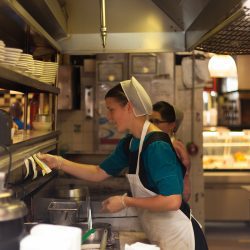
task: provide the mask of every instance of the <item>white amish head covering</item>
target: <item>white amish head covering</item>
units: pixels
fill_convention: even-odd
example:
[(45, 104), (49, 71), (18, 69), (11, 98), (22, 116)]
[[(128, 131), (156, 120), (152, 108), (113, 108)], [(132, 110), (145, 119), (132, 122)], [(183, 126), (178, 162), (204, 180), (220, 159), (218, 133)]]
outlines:
[(128, 100), (132, 104), (134, 113), (136, 117), (145, 115), (149, 115), (152, 114), (152, 103), (150, 97), (140, 83), (132, 76), (131, 80), (127, 80), (120, 82), (122, 88)]

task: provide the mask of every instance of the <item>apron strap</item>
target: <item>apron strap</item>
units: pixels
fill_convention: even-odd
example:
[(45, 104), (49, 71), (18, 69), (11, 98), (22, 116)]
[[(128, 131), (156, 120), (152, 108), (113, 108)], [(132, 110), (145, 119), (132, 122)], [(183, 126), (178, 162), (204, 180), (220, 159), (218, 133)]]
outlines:
[(148, 128), (150, 124), (150, 123), (147, 119), (144, 123), (140, 139), (140, 141), (138, 153), (137, 160), (136, 175), (140, 174), (139, 173), (140, 157), (140, 156), (142, 149), (143, 144)]

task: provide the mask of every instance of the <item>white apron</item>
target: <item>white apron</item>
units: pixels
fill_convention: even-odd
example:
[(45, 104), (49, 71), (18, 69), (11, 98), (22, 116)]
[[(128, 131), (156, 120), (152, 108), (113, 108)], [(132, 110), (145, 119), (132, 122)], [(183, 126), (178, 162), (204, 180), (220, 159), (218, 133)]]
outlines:
[[(193, 228), (191, 221), (181, 210), (174, 211), (160, 212), (152, 212), (146, 209), (137, 209), (139, 218), (143, 229), (151, 243), (159, 246), (161, 250), (195, 250), (195, 242)], [(149, 121), (145, 121), (141, 135), (138, 156), (137, 162), (136, 173), (134, 174), (127, 174), (128, 179), (133, 197), (147, 197), (156, 196), (157, 194), (145, 188), (142, 184), (139, 177), (139, 167), (140, 155), (144, 139), (145, 139), (146, 133), (150, 124)]]

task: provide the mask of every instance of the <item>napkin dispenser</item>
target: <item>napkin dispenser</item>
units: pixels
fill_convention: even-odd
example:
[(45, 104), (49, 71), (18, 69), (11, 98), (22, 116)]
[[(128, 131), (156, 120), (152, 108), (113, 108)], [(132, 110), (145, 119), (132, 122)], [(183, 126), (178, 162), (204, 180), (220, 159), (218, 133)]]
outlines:
[(7, 146), (11, 145), (12, 143), (11, 133), (12, 125), (12, 119), (9, 113), (4, 110), (0, 109), (0, 144)]

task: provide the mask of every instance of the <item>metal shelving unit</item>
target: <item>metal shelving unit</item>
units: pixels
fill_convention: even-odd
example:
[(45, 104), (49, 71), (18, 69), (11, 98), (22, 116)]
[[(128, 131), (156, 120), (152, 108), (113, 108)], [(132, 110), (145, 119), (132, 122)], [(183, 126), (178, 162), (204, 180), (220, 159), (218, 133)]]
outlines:
[(45, 92), (55, 94), (59, 94), (60, 91), (58, 87), (41, 82), (38, 80), (22, 74), (6, 67), (0, 64), (0, 88), (2, 88), (10, 90), (14, 90), (19, 91), (24, 93), (33, 92), (40, 92), (38, 93)]
[[(15, 67), (8, 67), (0, 63), (0, 88), (7, 90), (14, 90), (24, 93), (24, 115), (25, 127), (27, 123), (28, 93), (46, 93), (50, 94), (49, 99), (50, 111), (53, 116), (53, 131), (40, 131), (28, 130), (18, 131), (13, 140), (13, 144), (7, 147), (8, 151), (12, 155), (12, 159), (10, 181), (14, 189), (23, 186), (22, 189), (24, 192), (24, 186), (32, 186), (31, 192), (40, 187), (42, 183), (46, 183), (46, 179), (50, 179), (52, 175), (45, 176), (34, 180), (24, 181), (24, 159), (38, 152), (51, 152), (57, 150), (58, 140), (60, 132), (56, 130), (57, 106), (57, 96), (61, 91), (56, 85), (51, 85), (40, 81), (34, 77), (15, 70)], [(6, 42), (7, 46), (20, 48), (27, 53), (33, 53), (35, 47), (43, 46), (50, 49), (52, 60), (58, 60), (58, 54), (61, 50), (60, 46), (57, 42), (29, 13), (17, 0), (12, 1), (4, 0), (1, 6), (0, 11), (3, 20), (11, 25), (9, 28), (11, 32), (7, 32), (4, 26), (0, 26), (0, 38)], [(0, 171), (7, 171), (9, 164), (9, 154), (0, 147)], [(30, 192), (26, 190), (21, 196), (16, 194), (18, 196), (23, 197)], [(43, 58), (47, 54), (43, 52), (39, 58)]]

